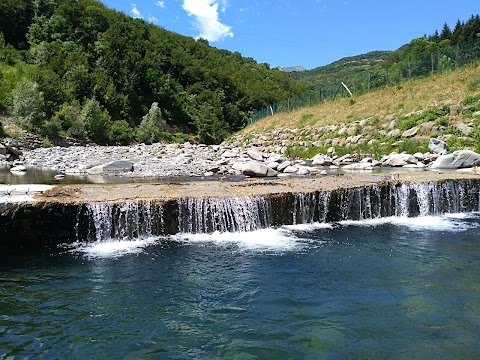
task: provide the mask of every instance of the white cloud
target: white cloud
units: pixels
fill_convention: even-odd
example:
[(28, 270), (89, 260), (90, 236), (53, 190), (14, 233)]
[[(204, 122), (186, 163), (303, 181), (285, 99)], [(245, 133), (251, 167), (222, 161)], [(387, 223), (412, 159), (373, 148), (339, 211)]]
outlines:
[(134, 18), (143, 18), (142, 14), (140, 12), (136, 6), (136, 4), (131, 4), (132, 10), (131, 8), (131, 13)]
[(159, 7), (164, 8), (165, 6), (164, 1), (157, 0), (155, 3), (155, 5), (157, 5)]
[(148, 21), (151, 23), (158, 23), (159, 20), (154, 16), (149, 16)]
[(183, 0), (183, 9), (186, 11), (188, 15), (196, 18), (196, 25), (200, 32), (199, 37), (203, 38), (209, 41), (213, 42), (221, 40), (227, 37), (233, 37), (234, 35), (231, 27), (220, 22), (218, 8), (220, 3), (222, 12), (225, 12), (227, 5), (227, 0)]

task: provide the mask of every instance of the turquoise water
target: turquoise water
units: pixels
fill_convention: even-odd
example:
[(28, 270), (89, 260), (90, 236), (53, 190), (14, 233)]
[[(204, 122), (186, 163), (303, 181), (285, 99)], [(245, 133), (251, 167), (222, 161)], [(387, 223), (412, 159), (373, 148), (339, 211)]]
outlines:
[(453, 215), (415, 218), (394, 218), (329, 225), (319, 224), (261, 230), (250, 233), (182, 235), (134, 241), (82, 244), (53, 253), (0, 257), (0, 359), (40, 358), (45, 359), (479, 359), (480, 352), (480, 216), (476, 214)]

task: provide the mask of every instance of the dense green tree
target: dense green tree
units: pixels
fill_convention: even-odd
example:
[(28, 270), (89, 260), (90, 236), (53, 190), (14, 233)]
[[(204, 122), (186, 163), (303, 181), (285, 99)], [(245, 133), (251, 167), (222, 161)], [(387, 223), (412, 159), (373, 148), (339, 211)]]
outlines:
[(93, 99), (88, 99), (85, 103), (80, 114), (80, 121), (84, 124), (86, 133), (89, 138), (95, 142), (101, 144), (105, 144), (109, 142), (109, 136), (111, 124), (111, 119), (107, 111), (103, 109), (97, 100)]
[(161, 111), (157, 103), (153, 103), (150, 109), (146, 115), (142, 119), (141, 123), (137, 129), (136, 136), (137, 140), (143, 143), (152, 144), (150, 143), (160, 142), (162, 139), (162, 134), (165, 130), (166, 121), (165, 121)]
[(445, 22), (443, 26), (442, 33), (441, 31), (440, 37), (440, 41), (443, 40), (450, 40), (452, 36), (452, 32), (449, 27), (447, 23)]
[(117, 120), (119, 121), (114, 121), (111, 127), (110, 134), (110, 143), (118, 145), (127, 145), (131, 143), (134, 138), (134, 133), (133, 129), (129, 126), (128, 122), (124, 120)]
[(17, 85), (12, 92), (13, 98), (13, 105), (12, 112), (14, 116), (22, 120), (26, 127), (33, 130), (39, 131), (41, 130), (45, 119), (44, 102), (44, 97), (42, 92), (41, 92), (37, 83), (29, 80), (22, 80)]

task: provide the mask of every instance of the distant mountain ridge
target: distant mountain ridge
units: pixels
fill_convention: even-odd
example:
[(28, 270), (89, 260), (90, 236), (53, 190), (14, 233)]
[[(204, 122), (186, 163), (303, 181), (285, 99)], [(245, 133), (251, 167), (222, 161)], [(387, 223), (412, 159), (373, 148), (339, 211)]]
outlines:
[(277, 69), (283, 72), (288, 72), (286, 73), (295, 72), (304, 72), (308, 70), (303, 67), (304, 66), (296, 65), (298, 66), (294, 66), (288, 67), (278, 66)]

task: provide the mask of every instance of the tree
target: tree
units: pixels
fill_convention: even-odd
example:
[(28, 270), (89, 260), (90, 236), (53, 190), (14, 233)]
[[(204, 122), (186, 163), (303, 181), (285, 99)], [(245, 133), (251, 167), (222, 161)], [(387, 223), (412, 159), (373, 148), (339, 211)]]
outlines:
[(444, 40), (448, 40), (451, 39), (452, 35), (452, 33), (447, 23), (445, 22), (443, 26), (442, 33), (441, 31), (440, 37), (440, 41)]
[(44, 105), (44, 98), (43, 94), (39, 89), (39, 85), (35, 82), (28, 80), (22, 80), (17, 84), (12, 93), (13, 99), (13, 107), (12, 112), (14, 116), (23, 120), (26, 127), (38, 132), (41, 130), (45, 118)]
[(111, 124), (111, 120), (110, 116), (106, 110), (103, 110), (98, 101), (94, 99), (91, 99), (86, 101), (81, 111), (80, 118), (84, 125), (88, 137), (95, 142), (100, 144), (104, 144), (108, 143)]
[(160, 108), (158, 107), (158, 103), (154, 102), (151, 107), (148, 113), (143, 117), (141, 122), (137, 130), (137, 140), (141, 142), (148, 143), (160, 142), (162, 138), (162, 134), (164, 131), (166, 123), (162, 115)]
[(110, 141), (114, 144), (119, 145), (127, 145), (131, 143), (133, 139), (134, 135), (133, 129), (129, 127), (128, 121), (123, 120), (114, 121), (111, 127), (110, 137)]

